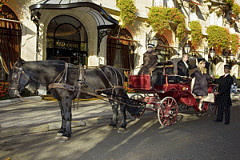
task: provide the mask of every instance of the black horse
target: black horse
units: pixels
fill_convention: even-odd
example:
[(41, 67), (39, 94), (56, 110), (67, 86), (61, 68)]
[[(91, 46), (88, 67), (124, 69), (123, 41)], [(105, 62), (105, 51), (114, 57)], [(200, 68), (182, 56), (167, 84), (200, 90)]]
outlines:
[[(56, 60), (38, 61), (24, 61), (20, 59), (14, 66), (9, 75), (9, 93), (10, 97), (14, 97), (19, 96), (21, 92), (29, 83), (36, 82), (46, 86), (52, 86), (48, 88), (50, 92), (53, 97), (58, 100), (60, 109), (61, 109), (62, 123), (61, 129), (58, 132), (63, 139), (69, 139), (71, 135), (71, 123), (72, 117), (71, 108), (72, 100), (77, 97), (82, 98), (89, 98), (95, 94), (100, 94), (104, 93), (110, 98), (109, 101), (112, 107), (113, 112), (113, 116), (111, 121), (109, 125), (116, 127), (118, 122), (118, 108), (119, 104), (122, 115), (122, 122), (121, 127), (125, 129), (127, 124), (126, 121), (126, 114), (125, 112), (127, 108), (130, 112), (134, 112), (132, 108), (127, 106), (128, 102), (128, 96), (123, 88), (124, 83), (122, 74), (115, 68), (111, 66), (102, 66), (98, 68), (92, 69), (88, 69), (84, 70), (79, 67), (72, 64), (68, 64), (63, 61)], [(114, 99), (119, 100), (117, 104)], [(120, 101), (125, 103), (119, 103)]]

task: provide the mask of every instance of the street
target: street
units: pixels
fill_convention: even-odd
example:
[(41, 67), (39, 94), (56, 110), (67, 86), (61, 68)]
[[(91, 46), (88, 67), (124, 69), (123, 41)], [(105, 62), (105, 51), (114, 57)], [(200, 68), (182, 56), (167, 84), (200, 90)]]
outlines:
[(0, 141), (0, 159), (3, 160), (10, 158), (10, 160), (90, 160), (94, 159), (99, 160), (180, 160), (199, 160), (214, 159), (221, 160), (230, 159), (234, 160), (239, 159), (240, 155), (239, 151), (240, 133), (240, 128), (239, 124), (240, 116), (240, 103), (235, 102), (231, 110), (231, 125), (226, 125), (219, 123), (213, 122), (214, 117), (207, 113), (202, 116), (198, 116), (190, 111), (186, 114), (179, 114), (180, 121), (172, 126), (161, 128), (157, 119), (156, 113), (152, 112), (146, 113), (140, 120), (130, 121), (126, 131), (120, 133), (108, 126), (108, 122), (99, 123), (98, 125), (82, 126), (73, 128), (73, 133), (70, 141), (63, 143), (58, 140), (55, 140), (56, 130), (40, 133), (11, 136), (1, 136)]

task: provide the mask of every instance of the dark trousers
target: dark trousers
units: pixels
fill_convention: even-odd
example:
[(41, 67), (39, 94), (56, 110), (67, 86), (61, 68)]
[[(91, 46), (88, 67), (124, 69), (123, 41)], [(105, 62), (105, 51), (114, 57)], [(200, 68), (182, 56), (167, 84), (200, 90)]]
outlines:
[(223, 119), (223, 115), (225, 110), (225, 123), (230, 123), (230, 108), (231, 106), (218, 105), (218, 111), (217, 120), (222, 121)]

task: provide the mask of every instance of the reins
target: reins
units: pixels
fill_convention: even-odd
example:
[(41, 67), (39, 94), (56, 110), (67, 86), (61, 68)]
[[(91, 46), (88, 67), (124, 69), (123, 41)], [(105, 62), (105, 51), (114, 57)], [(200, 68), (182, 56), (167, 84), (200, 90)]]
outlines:
[[(26, 74), (22, 67), (16, 67), (15, 65), (13, 69), (19, 69), (18, 73), (17, 74), (17, 78), (13, 77), (14, 76), (13, 74), (11, 78), (13, 78), (11, 79), (17, 81), (17, 82), (16, 86), (14, 86), (10, 85), (9, 88), (10, 89), (14, 89), (18, 91), (18, 87), (20, 79), (21, 74), (22, 74), (30, 81), (31, 81), (30, 77)], [(18, 93), (17, 96), (21, 99), (25, 101), (31, 102), (35, 102), (36, 101), (32, 101), (24, 98), (19, 94), (21, 93)]]
[[(66, 77), (65, 79), (63, 83), (62, 84), (59, 80), (58, 83), (52, 83), (47, 87), (50, 89), (56, 88), (65, 89), (71, 91), (77, 91), (77, 97), (79, 101), (79, 96), (82, 94), (84, 94), (96, 97), (104, 101), (108, 101), (103, 99), (105, 98), (109, 100), (112, 100), (121, 104), (125, 104), (124, 105), (136, 107), (140, 105), (131, 105), (121, 101), (117, 100), (117, 98), (112, 98), (114, 97), (118, 97), (134, 101), (145, 104), (146, 103), (141, 101), (130, 99), (130, 98), (117, 95), (113, 94), (115, 89), (124, 89), (124, 87), (122, 86), (114, 86), (111, 82), (107, 76), (101, 68), (98, 68), (110, 86), (110, 88), (100, 89), (96, 89), (85, 81), (84, 76), (84, 72), (85, 72), (82, 66), (80, 64), (79, 70), (79, 74), (78, 85), (79, 86), (75, 87), (66, 83)], [(81, 90), (81, 89), (83, 85), (85, 85), (89, 88), (94, 91), (94, 93), (86, 91)], [(67, 74), (66, 69), (66, 67), (57, 77), (55, 80), (55, 82), (57, 78), (60, 77), (61, 74), (65, 73), (65, 78)], [(103, 96), (96, 93), (97, 92), (101, 92), (112, 97)], [(117, 77), (117, 72), (112, 68), (114, 71)], [(109, 91), (112, 90), (111, 93), (105, 91)], [(59, 79), (62, 80), (62, 79), (63, 78)]]
[[(98, 69), (102, 74), (104, 78), (107, 82), (108, 85), (109, 83), (110, 88), (98, 89), (96, 89), (85, 81), (85, 74), (84, 76), (85, 71), (82, 66), (79, 67), (79, 71), (78, 86), (76, 87), (69, 84), (67, 84), (67, 81), (69, 65), (70, 64), (66, 63), (64, 68), (57, 76), (52, 83), (48, 86), (48, 90), (55, 88), (64, 89), (74, 92), (75, 91), (77, 91), (77, 95), (78, 101), (81, 94), (84, 94), (96, 97), (104, 101), (108, 101), (103, 98), (107, 98), (108, 100), (112, 100), (121, 104), (132, 106), (136, 107), (136, 105), (130, 105), (124, 102), (117, 99), (117, 97), (120, 97), (126, 99), (133, 100), (126, 97), (121, 96), (113, 94), (115, 89), (124, 89), (124, 87), (119, 85), (116, 86), (112, 84), (112, 83), (109, 79), (106, 74), (102, 69), (98, 67)], [(30, 77), (26, 74), (22, 68), (22, 67), (14, 67), (19, 70), (17, 74), (17, 77), (12, 77), (12, 80), (18, 81), (16, 86), (11, 86), (11, 89), (18, 89), (19, 82), (21, 74), (23, 74), (30, 81), (31, 81)], [(81, 90), (81, 89), (83, 85), (87, 86), (89, 88), (95, 92), (90, 92)], [(31, 100), (24, 98), (19, 94), (16, 95), (21, 99), (25, 101), (32, 102), (36, 102)], [(118, 81), (117, 73), (114, 68), (110, 68), (115, 72), (116, 78)], [(100, 92), (105, 94), (108, 96), (103, 96), (96, 93), (96, 92)], [(141, 102), (137, 101), (139, 103), (143, 103), (145, 102)], [(112, 92), (107, 92), (110, 91)]]

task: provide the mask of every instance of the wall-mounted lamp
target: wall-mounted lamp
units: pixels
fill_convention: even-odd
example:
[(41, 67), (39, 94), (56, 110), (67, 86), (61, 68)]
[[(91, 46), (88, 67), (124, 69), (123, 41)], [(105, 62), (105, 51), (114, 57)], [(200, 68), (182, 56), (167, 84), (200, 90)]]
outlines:
[(215, 51), (213, 47), (210, 52), (210, 58), (211, 56), (212, 60), (215, 55)]
[(187, 43), (184, 47), (185, 53), (189, 54), (187, 53), (189, 53), (191, 48), (189, 44)]
[(234, 57), (233, 53), (232, 55), (231, 53), (229, 57), (232, 62), (234, 58)]

